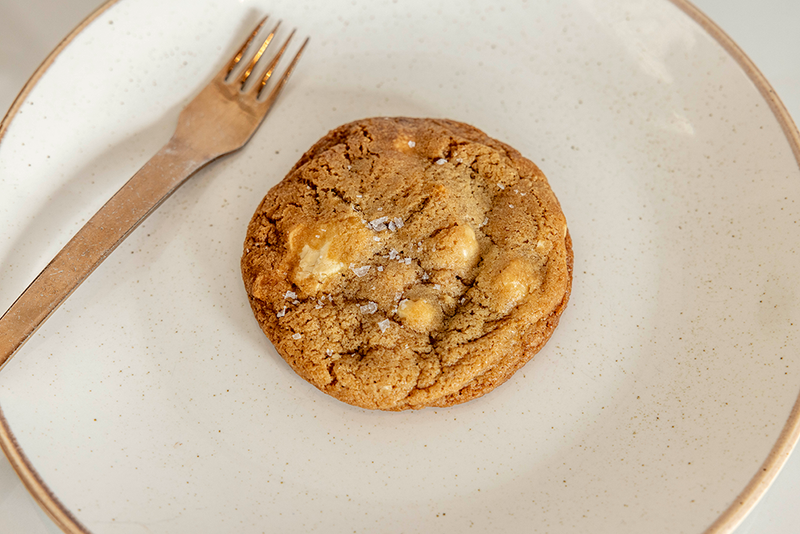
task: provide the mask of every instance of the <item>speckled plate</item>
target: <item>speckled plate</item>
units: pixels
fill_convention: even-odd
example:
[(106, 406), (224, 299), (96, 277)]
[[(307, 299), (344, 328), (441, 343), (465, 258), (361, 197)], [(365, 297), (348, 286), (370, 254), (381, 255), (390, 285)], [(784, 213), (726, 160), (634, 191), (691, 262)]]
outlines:
[[(201, 171), (124, 243), (0, 372), (4, 445), (39, 474), (25, 479), (51, 514), (69, 532), (377, 532), (718, 533), (732, 530), (772, 481), (797, 438), (800, 383), (799, 180), (797, 131), (765, 81), (729, 39), (682, 0), (524, 2), (346, 1), (123, 0), (108, 5), (70, 37), (50, 65), (39, 71), (0, 129), (0, 306), (5, 309), (81, 224), (168, 139), (181, 106), (206, 82), (261, 14), (272, 12), (313, 40), (280, 103), (246, 149)], [(316, 139), (340, 123), (375, 115), (438, 116), (469, 122), (517, 148), (542, 166), (563, 205), (574, 241), (575, 277), (572, 299), (552, 340), (532, 362), (492, 394), (456, 408), (381, 414), (357, 409), (320, 394), (290, 370), (261, 333), (250, 311), (237, 268), (247, 221), (263, 195)]]

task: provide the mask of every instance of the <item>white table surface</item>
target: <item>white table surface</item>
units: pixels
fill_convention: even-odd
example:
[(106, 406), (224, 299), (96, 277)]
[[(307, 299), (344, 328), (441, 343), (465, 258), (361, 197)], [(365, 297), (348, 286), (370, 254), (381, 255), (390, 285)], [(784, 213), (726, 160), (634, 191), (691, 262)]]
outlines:
[[(800, 19), (800, 0), (694, 0), (695, 4), (731, 36), (756, 64), (773, 86), (793, 117), (800, 121), (800, 32), (796, 29)], [(100, 0), (0, 0), (0, 113), (4, 114), (26, 81), (45, 57), (74, 27), (104, 1)], [(800, 453), (795, 451), (767, 494), (736, 530), (734, 534), (796, 534), (800, 530)], [(59, 534), (60, 530), (52, 523), (28, 494), (5, 458), (0, 454), (0, 533)]]

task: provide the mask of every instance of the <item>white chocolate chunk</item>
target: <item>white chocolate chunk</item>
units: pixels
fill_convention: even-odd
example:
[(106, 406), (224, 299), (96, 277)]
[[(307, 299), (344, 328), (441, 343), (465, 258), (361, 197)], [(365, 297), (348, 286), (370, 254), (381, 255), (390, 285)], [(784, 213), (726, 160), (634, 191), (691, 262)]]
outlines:
[(492, 283), (493, 289), (494, 303), (493, 308), (502, 313), (508, 313), (511, 309), (519, 304), (529, 293), (536, 281), (536, 277), (531, 265), (523, 259), (517, 258), (509, 262), (495, 277)]
[(479, 244), (474, 231), (469, 225), (457, 225), (442, 231), (434, 237), (431, 246), (431, 264), (436, 269), (450, 269), (460, 272), (466, 271), (477, 263), (479, 252)]
[(441, 312), (438, 307), (425, 300), (415, 300), (405, 299), (399, 302), (397, 309), (397, 314), (405, 325), (414, 330), (421, 333), (428, 332), (434, 328), (441, 317)]
[(307, 244), (304, 245), (300, 253), (300, 260), (299, 264), (300, 272), (297, 274), (302, 277), (314, 276), (317, 280), (321, 282), (340, 271), (344, 268), (344, 264), (335, 258), (329, 256), (331, 241), (326, 239), (319, 249), (313, 248)]
[(289, 277), (300, 290), (298, 294), (313, 294), (339, 276), (334, 276), (345, 270), (347, 265), (353, 263), (360, 265), (366, 260), (373, 244), (373, 233), (357, 216), (347, 216), (346, 218), (332, 221), (318, 222), (313, 225), (302, 223), (295, 225), (287, 234), (288, 248), (294, 255), (295, 263)]

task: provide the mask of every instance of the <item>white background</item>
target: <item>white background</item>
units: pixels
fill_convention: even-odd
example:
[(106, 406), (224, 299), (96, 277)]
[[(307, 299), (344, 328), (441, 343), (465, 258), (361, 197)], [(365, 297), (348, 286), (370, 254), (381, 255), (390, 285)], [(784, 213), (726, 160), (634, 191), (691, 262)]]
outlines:
[[(773, 86), (793, 117), (800, 118), (800, 32), (796, 31), (800, 17), (800, 2), (793, 0), (695, 0), (695, 4), (731, 36), (756, 64)], [(26, 81), (51, 50), (82, 20), (103, 2), (96, 0), (0, 0), (0, 114), (4, 114)], [(794, 453), (768, 493), (734, 534), (795, 534), (800, 526), (800, 509), (796, 505), (800, 496), (800, 453)], [(0, 460), (0, 532), (56, 533), (60, 532), (31, 499), (3, 456)]]

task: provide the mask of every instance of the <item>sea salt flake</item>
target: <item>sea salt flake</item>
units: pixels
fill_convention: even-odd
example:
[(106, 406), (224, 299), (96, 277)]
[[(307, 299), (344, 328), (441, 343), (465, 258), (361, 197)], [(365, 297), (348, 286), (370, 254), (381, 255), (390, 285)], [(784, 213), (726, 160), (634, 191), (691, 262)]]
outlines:
[(284, 299), (296, 299), (297, 297), (296, 293), (291, 291), (287, 291), (284, 296)]
[(330, 349), (327, 349), (326, 351), (326, 355), (330, 357), (333, 353), (334, 352)]
[(363, 198), (363, 195), (359, 194), (355, 196), (358, 198)]
[(360, 311), (365, 314), (372, 314), (376, 312), (378, 308), (377, 304), (374, 302), (370, 301), (365, 305), (360, 306)]
[(380, 237), (377, 236), (373, 236), (373, 240), (377, 242), (381, 241)]
[(391, 220), (398, 229), (403, 227), (405, 225), (404, 224), (403, 220), (399, 217), (396, 217)]
[(324, 306), (321, 304), (317, 304), (316, 306), (315, 304), (315, 309), (320, 309)]
[(515, 206), (513, 204), (509, 204), (508, 206), (513, 209)]
[(408, 258), (408, 257), (404, 259), (404, 263), (407, 265), (410, 265), (411, 263), (411, 258)]
[(381, 330), (382, 333), (386, 331), (390, 326), (391, 322), (389, 319), (383, 319), (385, 320), (379, 322), (378, 325)]
[(384, 270), (383, 266), (377, 266), (377, 270), (381, 272)]
[(293, 299), (292, 304), (297, 305), (300, 303), (298, 300), (294, 300)]
[(391, 249), (389, 253), (389, 259), (393, 260), (394, 259), (398, 257), (398, 251), (394, 249)]
[(441, 290), (441, 288), (440, 284), (434, 284), (434, 286), (433, 286), (435, 290)]
[(359, 267), (355, 267), (354, 264), (350, 264), (349, 268), (353, 271), (356, 276), (361, 277), (365, 276), (368, 272), (371, 266), (367, 265)]
[(380, 207), (376, 210), (379, 211), (383, 211), (383, 209), (384, 208)]
[(276, 317), (280, 318), (284, 316), (285, 316), (287, 307), (285, 305), (282, 311), (276, 313)]
[(395, 232), (397, 228), (394, 222), (392, 221), (390, 221), (388, 225), (388, 229), (393, 232)]
[(463, 162), (462, 158), (457, 158), (456, 161), (458, 163), (463, 163)]
[(446, 159), (441, 158), (436, 161), (437, 166), (438, 165), (443, 165), (448, 162), (447, 161)]
[(414, 148), (416, 144), (414, 141), (408, 141), (408, 145), (410, 148)]
[(479, 228), (480, 228), (484, 226), (488, 223), (488, 217), (485, 217), (481, 224), (480, 223)]
[(428, 273), (424, 272), (422, 276), (422, 280), (428, 280), (429, 278), (429, 277)]
[(499, 183), (497, 184), (500, 189), (503, 190), (505, 189), (505, 186), (501, 183)]
[(368, 226), (375, 231), (381, 231), (386, 229), (386, 225), (385, 223), (389, 218), (385, 216), (382, 216), (368, 223)]
[(296, 333), (291, 336), (294, 340), (298, 340), (302, 338), (302, 334), (298, 333)]

